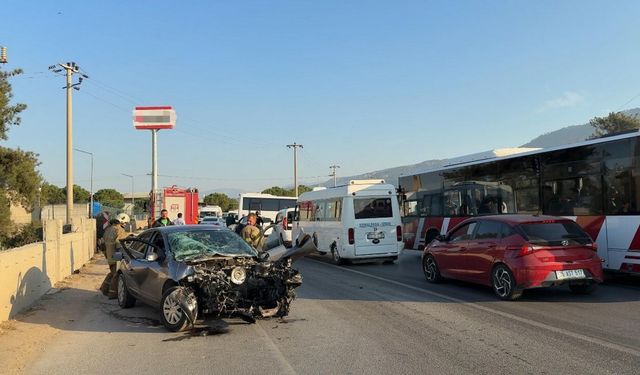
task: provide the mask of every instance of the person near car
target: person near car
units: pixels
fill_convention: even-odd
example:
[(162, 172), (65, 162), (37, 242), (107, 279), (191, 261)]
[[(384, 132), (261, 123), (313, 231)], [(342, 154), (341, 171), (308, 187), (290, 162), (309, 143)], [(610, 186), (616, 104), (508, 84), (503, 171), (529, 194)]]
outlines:
[(236, 223), (235, 217), (233, 215), (229, 214), (226, 217), (226, 226), (229, 227), (234, 224)]
[(185, 220), (183, 218), (183, 214), (178, 212), (177, 217), (173, 222), (173, 225), (186, 225)]
[(255, 215), (256, 217), (256, 223), (255, 225), (260, 228), (262, 228), (264, 223), (264, 221), (260, 214), (260, 211), (256, 211)]
[(103, 252), (105, 251), (104, 246), (103, 238), (105, 230), (109, 227), (109, 211), (105, 211), (96, 217), (96, 242), (98, 249), (98, 251)]
[(154, 222), (151, 227), (161, 227), (165, 226), (174, 225), (168, 217), (168, 212), (166, 209), (162, 209), (161, 212), (161, 217), (154, 221)]
[(247, 224), (241, 229), (240, 235), (247, 243), (258, 251), (262, 236), (260, 229), (256, 225), (257, 215), (253, 213), (250, 213), (247, 218)]
[(109, 266), (109, 273), (105, 278), (100, 288), (102, 293), (111, 299), (117, 298), (117, 288), (116, 261), (114, 257), (116, 249), (120, 247), (120, 243), (119, 240), (126, 238), (129, 234), (124, 229), (125, 224), (129, 223), (129, 215), (122, 213), (117, 215), (116, 219), (112, 220), (110, 226), (105, 231), (103, 239), (105, 246), (105, 257)]

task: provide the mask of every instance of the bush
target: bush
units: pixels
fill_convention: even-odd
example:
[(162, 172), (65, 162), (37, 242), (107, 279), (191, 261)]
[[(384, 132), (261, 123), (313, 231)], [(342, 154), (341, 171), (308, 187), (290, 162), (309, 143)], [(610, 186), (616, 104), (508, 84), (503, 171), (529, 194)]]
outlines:
[(35, 222), (22, 226), (13, 236), (2, 238), (0, 238), (0, 244), (2, 249), (9, 249), (22, 246), (33, 243), (39, 242), (43, 240), (43, 228), (41, 222)]

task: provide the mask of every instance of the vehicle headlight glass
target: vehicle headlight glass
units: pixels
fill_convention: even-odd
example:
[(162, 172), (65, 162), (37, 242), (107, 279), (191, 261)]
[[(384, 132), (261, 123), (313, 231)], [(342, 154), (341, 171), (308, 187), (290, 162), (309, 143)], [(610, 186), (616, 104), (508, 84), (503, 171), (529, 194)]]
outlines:
[(244, 268), (240, 267), (235, 267), (231, 272), (230, 278), (233, 283), (238, 285), (242, 284), (245, 281), (246, 277), (246, 272)]

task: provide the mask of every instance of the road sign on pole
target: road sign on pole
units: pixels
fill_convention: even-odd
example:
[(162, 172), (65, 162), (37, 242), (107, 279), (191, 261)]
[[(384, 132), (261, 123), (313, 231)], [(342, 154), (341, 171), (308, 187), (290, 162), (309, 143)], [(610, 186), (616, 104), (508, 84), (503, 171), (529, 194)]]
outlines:
[[(133, 114), (133, 124), (136, 130), (151, 130), (152, 136), (152, 190), (151, 195), (152, 205), (159, 205), (157, 175), (157, 134), (158, 130), (167, 129), (173, 129), (176, 121), (176, 114), (174, 109), (170, 106), (149, 106), (145, 107), (135, 107)], [(154, 207), (152, 212), (156, 213), (160, 212), (160, 207)]]
[(174, 128), (176, 120), (176, 114), (174, 109), (170, 106), (152, 106), (150, 107), (135, 107), (133, 114), (133, 124), (136, 129), (141, 130), (149, 130), (172, 129)]

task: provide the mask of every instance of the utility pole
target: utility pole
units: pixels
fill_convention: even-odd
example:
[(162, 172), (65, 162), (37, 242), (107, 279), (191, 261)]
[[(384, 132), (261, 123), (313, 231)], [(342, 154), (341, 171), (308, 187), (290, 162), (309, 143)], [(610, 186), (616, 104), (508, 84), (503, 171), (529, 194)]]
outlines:
[(76, 148), (74, 148), (74, 150), (82, 153), (90, 155), (91, 159), (91, 163), (90, 182), (90, 208), (89, 210), (91, 219), (93, 216), (93, 205), (94, 201), (93, 194), (93, 174), (94, 168), (93, 157), (93, 153)]
[(337, 183), (337, 178), (336, 169), (341, 167), (338, 165), (334, 165), (336, 164), (332, 165), (329, 168), (333, 170), (332, 172), (333, 173), (329, 175), (333, 177), (333, 179), (334, 185), (332, 186), (336, 187)]
[[(59, 73), (65, 70), (66, 74), (66, 85), (62, 88), (66, 90), (67, 103), (66, 110), (66, 186), (67, 190), (66, 209), (66, 224), (71, 224), (71, 219), (73, 204), (73, 160), (72, 113), (72, 100), (71, 89), (79, 90), (79, 87), (82, 82), (83, 78), (89, 78), (86, 74), (80, 73), (80, 67), (74, 62), (69, 62), (65, 63), (60, 63), (56, 65), (49, 66), (49, 69), (55, 73)], [(78, 83), (72, 84), (72, 77), (75, 72), (81, 75)]]
[(303, 145), (295, 143), (287, 145), (287, 148), (292, 148), (293, 150), (294, 175), (294, 182), (295, 196), (298, 197), (297, 166), (297, 149), (299, 148), (303, 148)]

